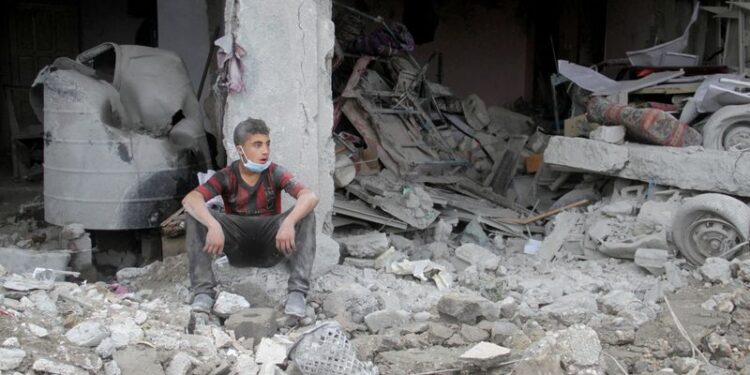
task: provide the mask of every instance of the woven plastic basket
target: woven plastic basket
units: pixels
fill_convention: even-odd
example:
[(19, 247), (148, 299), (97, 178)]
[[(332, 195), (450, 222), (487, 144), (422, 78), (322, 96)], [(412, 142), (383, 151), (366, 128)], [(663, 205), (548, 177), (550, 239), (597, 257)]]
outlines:
[(337, 322), (330, 321), (318, 323), (320, 324), (302, 334), (289, 351), (289, 356), (295, 363), (304, 375), (379, 375), (378, 369), (370, 363), (364, 363), (358, 360), (354, 350), (345, 333)]

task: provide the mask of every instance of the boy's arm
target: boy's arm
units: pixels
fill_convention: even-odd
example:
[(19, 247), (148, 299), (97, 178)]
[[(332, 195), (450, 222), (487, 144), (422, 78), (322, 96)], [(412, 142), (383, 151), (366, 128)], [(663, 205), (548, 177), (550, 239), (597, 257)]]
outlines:
[(218, 221), (211, 214), (205, 204), (205, 200), (202, 194), (194, 190), (185, 196), (182, 202), (186, 212), (202, 224), (208, 228), (205, 244), (203, 249), (206, 253), (213, 254), (219, 254), (223, 250), (224, 242), (224, 236), (223, 231)]
[(279, 250), (287, 256), (291, 255), (296, 248), (295, 240), (295, 225), (303, 218), (312, 213), (319, 201), (318, 194), (307, 188), (303, 188), (296, 196), (297, 202), (292, 210), (281, 224), (276, 239), (276, 245)]

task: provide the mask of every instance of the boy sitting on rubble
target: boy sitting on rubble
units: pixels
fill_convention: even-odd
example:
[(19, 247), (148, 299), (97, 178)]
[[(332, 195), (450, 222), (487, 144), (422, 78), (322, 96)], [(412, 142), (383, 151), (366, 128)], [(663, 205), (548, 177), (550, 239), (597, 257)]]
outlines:
[[(214, 303), (216, 282), (212, 267), (212, 258), (223, 252), (231, 265), (239, 267), (272, 267), (285, 258), (290, 260), (291, 272), (288, 283), (288, 295), (285, 307), (285, 314), (301, 317), (305, 317), (306, 305), (305, 297), (309, 289), (309, 281), (316, 250), (314, 209), (320, 198), (301, 183), (285, 169), (269, 160), (270, 144), (269, 129), (262, 120), (248, 118), (235, 128), (233, 137), (240, 159), (214, 174), (205, 184), (199, 186), (187, 195), (182, 202), (188, 215), (186, 222), (186, 243), (190, 266), (189, 272), (193, 295), (192, 310), (198, 312), (210, 313)], [(285, 213), (281, 213), (281, 189), (297, 199), (296, 205)], [(222, 213), (207, 208), (205, 202), (218, 195), (222, 196), (226, 211)]]

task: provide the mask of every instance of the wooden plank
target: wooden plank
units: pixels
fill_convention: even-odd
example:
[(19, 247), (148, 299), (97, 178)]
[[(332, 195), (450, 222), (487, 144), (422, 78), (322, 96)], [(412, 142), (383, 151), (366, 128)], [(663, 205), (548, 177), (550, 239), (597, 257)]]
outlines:
[(590, 200), (584, 199), (556, 209), (548, 211), (544, 213), (523, 219), (505, 219), (503, 218), (496, 220), (501, 222), (513, 224), (523, 224), (521, 225), (529, 224), (534, 222), (548, 217), (553, 216), (565, 210), (577, 207), (582, 206), (589, 203)]
[(681, 83), (665, 84), (644, 88), (633, 92), (630, 94), (656, 94), (669, 95), (688, 94), (692, 94), (696, 92), (701, 83), (697, 82), (698, 83)]

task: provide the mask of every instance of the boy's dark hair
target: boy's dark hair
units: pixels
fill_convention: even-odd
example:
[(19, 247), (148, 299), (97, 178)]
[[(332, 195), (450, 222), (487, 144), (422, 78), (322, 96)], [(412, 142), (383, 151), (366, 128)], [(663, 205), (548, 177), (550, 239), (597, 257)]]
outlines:
[(248, 118), (238, 124), (234, 130), (233, 137), (235, 145), (242, 145), (246, 141), (248, 137), (252, 135), (257, 134), (269, 135), (270, 131), (269, 129), (263, 120), (251, 118)]

